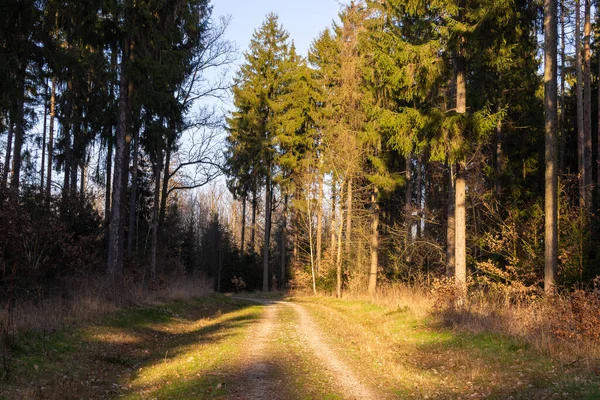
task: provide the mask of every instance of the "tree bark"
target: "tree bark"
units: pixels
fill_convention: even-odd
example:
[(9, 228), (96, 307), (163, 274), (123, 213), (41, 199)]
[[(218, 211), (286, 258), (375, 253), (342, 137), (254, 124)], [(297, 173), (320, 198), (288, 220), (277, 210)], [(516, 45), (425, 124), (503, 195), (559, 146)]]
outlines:
[(584, 35), (583, 42), (584, 52), (583, 56), (584, 72), (584, 108), (583, 112), (584, 118), (584, 162), (585, 176), (584, 180), (585, 190), (585, 203), (588, 210), (591, 209), (592, 203), (592, 141), (591, 128), (592, 124), (591, 119), (591, 60), (590, 39), (591, 33), (590, 0), (585, 0), (584, 11)]
[(284, 208), (282, 217), (283, 221), (282, 220), (281, 242), (280, 267), (281, 265), (280, 282), (281, 288), (283, 289), (285, 288), (286, 270), (286, 237), (288, 208), (287, 207), (288, 201), (288, 197), (289, 196), (285, 195), (284, 204)]
[[(598, 115), (597, 122), (597, 155), (596, 162), (597, 166), (596, 183), (596, 189), (600, 191), (600, 85), (599, 83), (597, 94), (597, 117)], [(598, 77), (600, 77), (600, 50), (598, 53)]]
[[(456, 171), (455, 198), (455, 276), (456, 282), (464, 286), (466, 282), (466, 206), (465, 202), (466, 194), (466, 188), (464, 175), (465, 171), (457, 164)], [(465, 60), (460, 55), (456, 59), (456, 113), (461, 114), (466, 114), (466, 81)]]
[(352, 186), (353, 182), (352, 181), (352, 177), (348, 177), (347, 191), (346, 222), (345, 247), (345, 257), (350, 263), (351, 257), (351, 251), (352, 229)]
[(242, 259), (244, 256), (245, 233), (246, 221), (246, 206), (247, 200), (246, 195), (243, 195), (242, 200), (242, 208), (241, 235), (240, 252)]
[(62, 130), (64, 143), (64, 155), (63, 168), (64, 174), (63, 179), (62, 198), (63, 202), (67, 200), (70, 193), (70, 180), (72, 152), (72, 137), (71, 133), (73, 118), (73, 103), (72, 99), (73, 87), (72, 79), (67, 80), (67, 91), (65, 111), (65, 122), (62, 126)]
[(455, 250), (456, 246), (455, 235), (455, 177), (454, 164), (448, 165), (448, 190), (447, 213), (446, 263), (446, 276), (451, 278), (454, 274), (455, 268)]
[(545, 234), (544, 238), (545, 250), (544, 289), (548, 292), (553, 291), (556, 286), (558, 250), (558, 176), (556, 168), (557, 155), (556, 150), (557, 115), (557, 27), (556, 23), (557, 15), (557, 5), (556, 0), (544, 0), (544, 99), (545, 121), (545, 161), (546, 165), (545, 172)]
[[(412, 211), (413, 213), (412, 204), (413, 185), (412, 170), (412, 152), (406, 156), (405, 163), (406, 174), (405, 197), (405, 212), (406, 230), (405, 251), (408, 250), (408, 246), (412, 241), (412, 234), (413, 222)], [(411, 261), (408, 258), (407, 261)]]
[(133, 152), (132, 175), (132, 184), (130, 193), (129, 214), (127, 248), (127, 256), (130, 257), (133, 255), (134, 244), (135, 240), (136, 224), (137, 196), (137, 184), (139, 156), (139, 130), (134, 128), (133, 137)]
[(47, 126), (48, 104), (48, 82), (46, 78), (44, 98), (44, 104), (43, 129), (41, 150), (42, 156), (41, 160), (40, 177), (40, 191), (43, 196), (44, 194), (45, 174), (46, 156), (46, 152)]
[(580, 0), (575, 0), (575, 7), (576, 18), (575, 25), (575, 59), (576, 81), (576, 113), (578, 161), (578, 177), (580, 204), (585, 207), (585, 202), (586, 198), (585, 191), (586, 174), (585, 165), (585, 139), (584, 126), (583, 103), (583, 85), (582, 66), (581, 43), (581, 17), (580, 19), (581, 9)]
[[(104, 126), (105, 134), (107, 142), (106, 171), (105, 196), (105, 220), (106, 236), (108, 239), (109, 233), (110, 216), (111, 202), (111, 183), (113, 159), (113, 124), (107, 122), (112, 120), (108, 119)], [(110, 72), (116, 75), (117, 70), (118, 52), (117, 46), (113, 45), (111, 53), (111, 57)], [(116, 84), (110, 82), (108, 91), (110, 98), (114, 98), (114, 95)]]
[(156, 278), (157, 262), (158, 233), (159, 223), (159, 213), (160, 191), (161, 186), (160, 181), (162, 166), (162, 153), (159, 148), (157, 152), (157, 160), (155, 164), (154, 179), (154, 197), (152, 223), (151, 255), (151, 259), (149, 275), (150, 280), (154, 280)]
[(421, 156), (419, 156), (416, 161), (417, 170), (416, 183), (415, 181), (417, 191), (416, 202), (417, 200), (416, 208), (417, 212), (416, 219), (417, 224), (416, 227), (416, 237), (419, 238), (422, 236), (422, 214), (423, 208), (422, 204), (423, 200), (423, 180)]
[(343, 227), (344, 223), (342, 201), (343, 203), (343, 183), (344, 182), (340, 181), (340, 214), (338, 230), (337, 235), (337, 243), (336, 266), (336, 294), (339, 299), (342, 295), (342, 241)]
[[(317, 216), (316, 246), (316, 270), (318, 275), (321, 268), (322, 242), (323, 213), (323, 175), (319, 170), (318, 174), (319, 184), (318, 193)], [(323, 162), (320, 162), (321, 167)]]
[(565, 69), (565, 59), (566, 37), (565, 33), (566, 15), (567, 9), (565, 5), (565, 0), (561, 0), (561, 16), (560, 20), (561, 38), (561, 47), (560, 52), (561, 56), (560, 77), (560, 108), (558, 128), (558, 149), (559, 153), (558, 160), (558, 171), (563, 171), (564, 167), (565, 147), (566, 138), (565, 137), (565, 78), (566, 74)]
[(336, 182), (332, 177), (331, 190), (331, 215), (330, 222), (331, 230), (330, 247), (332, 254), (335, 248), (336, 242), (335, 222), (337, 217), (336, 216)]
[(12, 148), (14, 135), (14, 125), (13, 120), (9, 121), (9, 125), (7, 143), (7, 148), (5, 156), (5, 161), (3, 169), (2, 184), (2, 189), (6, 188), (8, 181), (8, 176), (10, 168), (12, 152)]
[(107, 139), (107, 146), (106, 169), (106, 176), (105, 199), (105, 225), (107, 228), (107, 238), (108, 236), (108, 228), (110, 221), (111, 199), (111, 182), (113, 159), (112, 161), (113, 155), (112, 130), (110, 127), (109, 132), (109, 136), (110, 135)]
[[(378, 192), (376, 187), (371, 195), (372, 226), (370, 252), (371, 257), (369, 280), (368, 290), (371, 295), (375, 294), (377, 282), (378, 262), (379, 236), (378, 225), (379, 227), (379, 216), (380, 212), (377, 198)], [(362, 252), (362, 249), (358, 250)]]
[[(497, 193), (501, 193), (502, 189), (500, 182), (500, 178), (502, 174), (504, 168), (503, 161), (503, 153), (502, 144), (503, 140), (502, 133), (502, 121), (498, 120), (496, 128), (495, 147), (495, 157), (496, 161), (495, 165), (494, 182), (494, 191)], [(500, 112), (501, 107), (500, 101), (497, 106), (497, 112)]]
[(455, 253), (455, 278), (458, 283), (464, 285), (466, 282), (466, 206), (465, 202), (466, 198), (466, 186), (465, 182), (464, 171), (457, 167), (455, 191), (455, 222), (456, 226), (455, 231), (455, 244), (456, 248)]
[(24, 137), (25, 129), (24, 111), (25, 103), (25, 65), (21, 65), (21, 70), (17, 79), (17, 87), (18, 95), (16, 103), (16, 113), (14, 123), (14, 145), (12, 161), (12, 172), (10, 185), (14, 192), (18, 190), (20, 182), (21, 160), (22, 146)]
[(267, 166), (268, 170), (266, 178), (265, 193), (265, 222), (264, 233), (263, 256), (263, 286), (262, 288), (263, 292), (267, 292), (269, 289), (269, 258), (270, 236), (271, 214), (271, 202), (272, 198), (271, 185), (271, 175), (270, 171), (271, 167)]
[(466, 114), (466, 80), (465, 61), (462, 56), (458, 56), (455, 58), (456, 66), (455, 75), (456, 85), (456, 113), (461, 114)]
[(85, 147), (84, 146), (82, 157), (80, 161), (80, 195), (83, 200), (83, 196), (84, 198), (86, 187), (86, 177), (87, 163), (87, 159), (86, 161), (87, 156)]
[(53, 155), (54, 133), (55, 114), (56, 104), (56, 78), (54, 75), (52, 79), (52, 84), (50, 102), (50, 109), (49, 134), (47, 146), (48, 146), (47, 153), (48, 151), (47, 172), (46, 195), (49, 199), (51, 195), (52, 175)]
[[(172, 152), (173, 141), (172, 137), (167, 140), (167, 145), (165, 153), (164, 170), (163, 174), (162, 189), (160, 204), (159, 223), (159, 237), (166, 217), (166, 210), (170, 177), (170, 164)], [(175, 134), (173, 130), (174, 128), (171, 124), (170, 129), (171, 136)]]
[(250, 246), (250, 250), (253, 254), (255, 251), (255, 247), (256, 225), (257, 203), (256, 189), (253, 190), (252, 207), (252, 212), (251, 231)]
[(76, 109), (79, 107), (74, 107), (74, 118), (72, 126), (72, 138), (73, 144), (71, 152), (70, 172), (69, 195), (69, 199), (75, 199), (77, 192), (77, 183), (78, 165), (79, 159), (83, 155), (80, 153), (82, 148), (81, 139), (81, 118), (80, 111)]
[(126, 136), (128, 111), (128, 71), (127, 64), (129, 44), (129, 40), (125, 39), (123, 44), (121, 66), (120, 87), (119, 94), (117, 127), (116, 132), (115, 165), (112, 190), (111, 219), (109, 226), (108, 254), (107, 269), (109, 279), (116, 283), (123, 273), (123, 239), (120, 233), (120, 226), (124, 217), (122, 214), (122, 207), (125, 201), (124, 196), (125, 192), (123, 186), (124, 177), (127, 173), (124, 167), (124, 163), (127, 149), (126, 142)]

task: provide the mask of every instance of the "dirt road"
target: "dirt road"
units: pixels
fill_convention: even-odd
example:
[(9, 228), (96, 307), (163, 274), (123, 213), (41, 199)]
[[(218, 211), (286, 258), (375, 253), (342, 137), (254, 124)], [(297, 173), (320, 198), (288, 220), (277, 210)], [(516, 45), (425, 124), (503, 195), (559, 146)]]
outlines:
[[(237, 299), (258, 302), (265, 306), (264, 314), (260, 321), (251, 328), (247, 338), (245, 354), (242, 366), (244, 373), (237, 387), (233, 389), (231, 398), (240, 399), (285, 399), (290, 394), (285, 394), (283, 379), (277, 365), (283, 360), (272, 360), (273, 353), (277, 351), (276, 347), (285, 345), (280, 339), (282, 334), (293, 338), (296, 346), (280, 349), (287, 353), (284, 362), (307, 362), (311, 364), (312, 372), (323, 375), (324, 391), (334, 393), (333, 398), (354, 399), (362, 399), (366, 400), (380, 398), (342, 359), (335, 351), (303, 305), (295, 303), (236, 297)], [(289, 324), (281, 323), (282, 314), (291, 311), (294, 315)], [(298, 351), (298, 346), (303, 351)]]

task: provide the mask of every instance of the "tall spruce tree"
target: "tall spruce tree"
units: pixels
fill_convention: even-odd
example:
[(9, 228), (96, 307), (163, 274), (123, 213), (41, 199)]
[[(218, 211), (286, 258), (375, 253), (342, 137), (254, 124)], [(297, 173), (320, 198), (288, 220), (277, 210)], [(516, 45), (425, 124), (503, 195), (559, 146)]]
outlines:
[[(245, 62), (241, 67), (233, 90), (235, 110), (229, 120), (229, 130), (235, 137), (229, 139), (230, 148), (229, 152), (240, 162), (234, 170), (251, 172), (252, 175), (264, 189), (265, 197), (265, 220), (263, 250), (263, 291), (269, 291), (269, 253), (274, 179), (279, 169), (277, 165), (277, 153), (279, 149), (277, 139), (281, 127), (280, 123), (282, 110), (279, 103), (285, 90), (286, 61), (289, 57), (288, 33), (280, 26), (277, 15), (270, 13), (259, 29), (254, 32), (249, 48), (245, 55)], [(251, 162), (251, 165), (243, 166), (242, 162)], [(243, 156), (247, 152), (251, 152), (249, 156)]]

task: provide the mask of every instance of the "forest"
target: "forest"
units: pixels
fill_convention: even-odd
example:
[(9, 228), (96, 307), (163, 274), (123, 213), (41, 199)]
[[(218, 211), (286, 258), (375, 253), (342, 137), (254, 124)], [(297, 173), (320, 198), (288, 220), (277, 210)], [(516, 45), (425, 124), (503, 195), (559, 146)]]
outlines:
[[(276, 291), (385, 299), (404, 289), (428, 298), (436, 309), (463, 321), (468, 313), (530, 312), (554, 310), (548, 331), (557, 338), (590, 341), (598, 351), (600, 288), (600, 15), (591, 0), (357, 0), (341, 6), (338, 18), (312, 41), (308, 54), (300, 54), (276, 13), (267, 14), (242, 55), (226, 34), (231, 19), (214, 17), (209, 0), (7, 0), (0, 5), (0, 294), (3, 312), (0, 329), (7, 339), (19, 324), (17, 311), (50, 308), (93, 296), (113, 304), (138, 304), (152, 294), (171, 290)], [(494, 330), (522, 336), (528, 334), (497, 326)]]

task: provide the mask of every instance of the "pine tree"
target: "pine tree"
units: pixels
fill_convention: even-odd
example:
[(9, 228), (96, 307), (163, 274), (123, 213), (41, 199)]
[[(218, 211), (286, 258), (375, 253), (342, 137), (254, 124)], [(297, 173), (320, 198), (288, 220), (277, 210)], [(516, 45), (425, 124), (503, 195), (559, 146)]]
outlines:
[(235, 110), (229, 120), (229, 153), (236, 159), (229, 167), (235, 172), (239, 171), (251, 175), (257, 184), (264, 187), (265, 197), (265, 220), (263, 250), (263, 291), (269, 291), (269, 253), (274, 179), (277, 173), (277, 137), (280, 132), (281, 94), (285, 92), (285, 63), (289, 56), (288, 34), (279, 24), (277, 15), (270, 13), (259, 29), (254, 32), (248, 51), (245, 55), (245, 62), (241, 68), (234, 87), (234, 104)]

